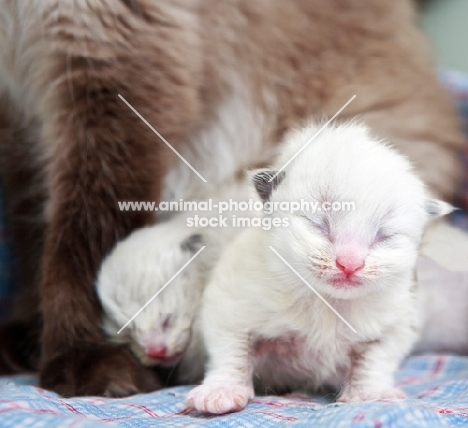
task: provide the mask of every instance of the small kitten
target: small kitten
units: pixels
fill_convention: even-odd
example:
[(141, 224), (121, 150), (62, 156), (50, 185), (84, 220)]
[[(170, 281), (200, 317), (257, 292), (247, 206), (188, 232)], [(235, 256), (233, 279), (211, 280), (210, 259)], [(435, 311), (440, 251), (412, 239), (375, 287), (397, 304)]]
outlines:
[[(190, 362), (181, 365), (186, 378), (190, 372), (190, 378), (202, 378), (205, 356), (199, 331), (194, 332), (194, 320), (197, 315), (202, 294), (209, 275), (224, 246), (239, 232), (231, 223), (234, 215), (246, 218), (260, 217), (260, 211), (229, 211), (222, 214), (226, 221), (224, 227), (189, 227), (186, 221), (196, 215), (209, 218), (219, 217), (214, 205), (211, 211), (190, 211), (176, 214), (153, 226), (137, 230), (124, 240), (120, 242), (104, 261), (97, 279), (97, 290), (104, 309), (104, 330), (113, 341), (129, 343), (134, 353), (145, 366), (173, 366), (179, 363), (188, 346), (192, 344)], [(234, 201), (259, 200), (257, 195), (244, 180), (239, 179), (220, 187), (219, 191), (211, 195), (213, 205), (232, 199)], [(172, 278), (171, 283), (120, 333), (116, 333)], [(177, 275), (173, 277), (203, 246), (207, 247)]]
[[(409, 161), (392, 148), (372, 137), (364, 125), (350, 123), (325, 130), (279, 174), (260, 172), (254, 176), (255, 187), (265, 201), (354, 201), (355, 211), (326, 211), (290, 213), (277, 210), (271, 215), (289, 217), (289, 226), (267, 231), (256, 229), (246, 230), (224, 251), (205, 290), (202, 313), (203, 334), (209, 357), (205, 382), (188, 393), (188, 407), (204, 412), (219, 414), (243, 409), (254, 394), (253, 382), (261, 391), (297, 388), (316, 389), (321, 386), (342, 387), (338, 401), (353, 402), (386, 398), (402, 398), (405, 394), (394, 386), (393, 374), (416, 340), (419, 323), (417, 315), (414, 270), (423, 229), (430, 218), (444, 215), (452, 210), (450, 204), (427, 198), (424, 184), (413, 172)], [(277, 165), (278, 169), (292, 158), (317, 131), (316, 126), (308, 126), (291, 134), (285, 150)], [(292, 268), (343, 317), (343, 321), (293, 272)]]
[[(168, 287), (119, 334), (117, 333), (171, 278), (203, 245), (203, 237), (186, 226), (184, 214), (152, 227), (147, 227), (136, 231), (123, 241), (119, 243), (103, 263), (97, 281), (97, 288), (104, 310), (104, 330), (116, 342), (130, 343), (132, 350), (144, 365), (172, 365), (178, 362), (189, 342), (191, 333), (191, 324), (203, 289), (202, 270), (199, 265), (203, 260), (202, 253), (178, 275)], [(186, 302), (194, 302), (190, 306)]]

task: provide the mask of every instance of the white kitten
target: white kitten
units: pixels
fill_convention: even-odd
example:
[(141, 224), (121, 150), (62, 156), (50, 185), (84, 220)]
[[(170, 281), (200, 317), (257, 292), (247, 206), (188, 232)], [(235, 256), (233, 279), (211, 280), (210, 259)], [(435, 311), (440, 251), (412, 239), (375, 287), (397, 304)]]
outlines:
[(203, 245), (203, 239), (201, 235), (187, 227), (185, 215), (177, 215), (176, 217), (153, 227), (147, 227), (136, 231), (118, 245), (104, 261), (98, 277), (97, 288), (104, 310), (104, 330), (115, 341), (130, 343), (133, 351), (145, 365), (173, 365), (180, 359), (190, 340), (192, 320), (197, 309), (204, 282), (202, 264), (204, 259), (201, 254), (190, 264), (168, 286), (167, 290), (163, 290), (151, 304), (140, 313), (132, 323), (119, 334), (117, 333), (171, 278)]
[[(364, 126), (352, 124), (326, 129), (271, 182), (269, 173), (259, 173), (253, 179), (261, 197), (271, 202), (308, 200), (317, 202), (350, 201), (355, 202), (355, 211), (325, 211), (293, 213), (275, 211), (272, 216), (288, 217), (290, 226), (270, 230), (252, 229), (244, 231), (224, 252), (205, 291), (202, 315), (203, 330), (209, 357), (207, 373), (203, 384), (190, 392), (187, 406), (203, 412), (222, 413), (243, 409), (253, 395), (253, 379), (259, 389), (314, 388), (324, 385), (342, 388), (339, 400), (344, 402), (403, 397), (403, 393), (394, 387), (394, 372), (417, 338), (418, 322), (415, 300), (414, 269), (423, 228), (429, 219), (449, 212), (452, 208), (443, 202), (427, 199), (423, 183), (413, 173), (409, 161), (392, 148), (372, 138)], [(317, 131), (317, 127), (309, 126), (291, 134), (284, 153), (276, 165), (280, 167), (290, 160)], [(341, 320), (291, 269), (274, 251), (283, 257), (350, 325)]]
[[(180, 371), (194, 380), (203, 375), (205, 357), (200, 335), (193, 325), (203, 290), (211, 270), (224, 246), (234, 238), (238, 230), (232, 227), (232, 216), (236, 215), (248, 218), (259, 217), (261, 213), (254, 211), (232, 211), (224, 213), (226, 227), (187, 227), (187, 219), (195, 217), (218, 218), (218, 212), (215, 207), (210, 211), (194, 211), (179, 213), (156, 225), (138, 230), (117, 245), (104, 261), (97, 279), (97, 288), (104, 310), (104, 329), (112, 340), (129, 344), (144, 365), (172, 366), (180, 362), (187, 348), (191, 342), (190, 362), (180, 364), (185, 368)], [(249, 199), (260, 200), (255, 192), (243, 179), (223, 185), (215, 194), (210, 195), (214, 205), (225, 200), (243, 201)], [(119, 330), (203, 247), (207, 247), (172, 280), (170, 284), (118, 335)]]

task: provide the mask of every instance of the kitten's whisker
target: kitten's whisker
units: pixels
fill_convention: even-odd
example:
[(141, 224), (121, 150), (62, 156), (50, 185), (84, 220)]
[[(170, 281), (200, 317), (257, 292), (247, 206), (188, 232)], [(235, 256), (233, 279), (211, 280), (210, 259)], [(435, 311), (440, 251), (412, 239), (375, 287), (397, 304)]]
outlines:
[(286, 260), (271, 246), (268, 247), (297, 275), (299, 279), (313, 291), (333, 312), (350, 328), (353, 332), (357, 334), (357, 332), (339, 313), (329, 304), (327, 300), (322, 297), (321, 294), (316, 291), (294, 268), (290, 263)]

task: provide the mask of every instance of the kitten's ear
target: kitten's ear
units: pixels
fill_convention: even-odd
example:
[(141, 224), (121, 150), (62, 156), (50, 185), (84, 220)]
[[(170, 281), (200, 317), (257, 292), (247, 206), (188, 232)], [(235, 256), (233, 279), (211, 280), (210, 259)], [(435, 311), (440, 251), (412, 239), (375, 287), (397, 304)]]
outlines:
[(425, 204), (425, 209), (429, 220), (430, 220), (449, 214), (457, 209), (450, 204), (440, 200), (436, 199), (431, 199), (427, 198)]
[(200, 234), (193, 234), (187, 238), (181, 243), (181, 247), (183, 251), (188, 251), (193, 254), (197, 253), (203, 246), (205, 246), (204, 240), (202, 235)]
[(266, 202), (268, 201), (273, 191), (283, 180), (285, 176), (285, 171), (278, 172), (269, 170), (263, 170), (261, 171), (253, 171), (252, 175), (252, 180), (257, 192), (263, 201)]

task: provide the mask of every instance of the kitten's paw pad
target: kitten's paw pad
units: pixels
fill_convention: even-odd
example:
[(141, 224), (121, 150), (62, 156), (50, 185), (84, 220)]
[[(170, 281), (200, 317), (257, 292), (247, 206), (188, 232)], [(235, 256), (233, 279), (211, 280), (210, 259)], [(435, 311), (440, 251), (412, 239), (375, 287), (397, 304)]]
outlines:
[(222, 414), (239, 411), (243, 409), (247, 406), (249, 399), (253, 398), (253, 388), (246, 386), (225, 384), (227, 385), (202, 385), (195, 388), (188, 394), (187, 401), (187, 407), (201, 412), (215, 414)]
[(337, 400), (338, 402), (349, 403), (356, 403), (360, 402), (377, 400), (382, 399), (402, 399), (406, 398), (406, 394), (398, 388), (392, 387), (387, 388), (365, 387), (348, 387), (350, 386), (344, 388)]

